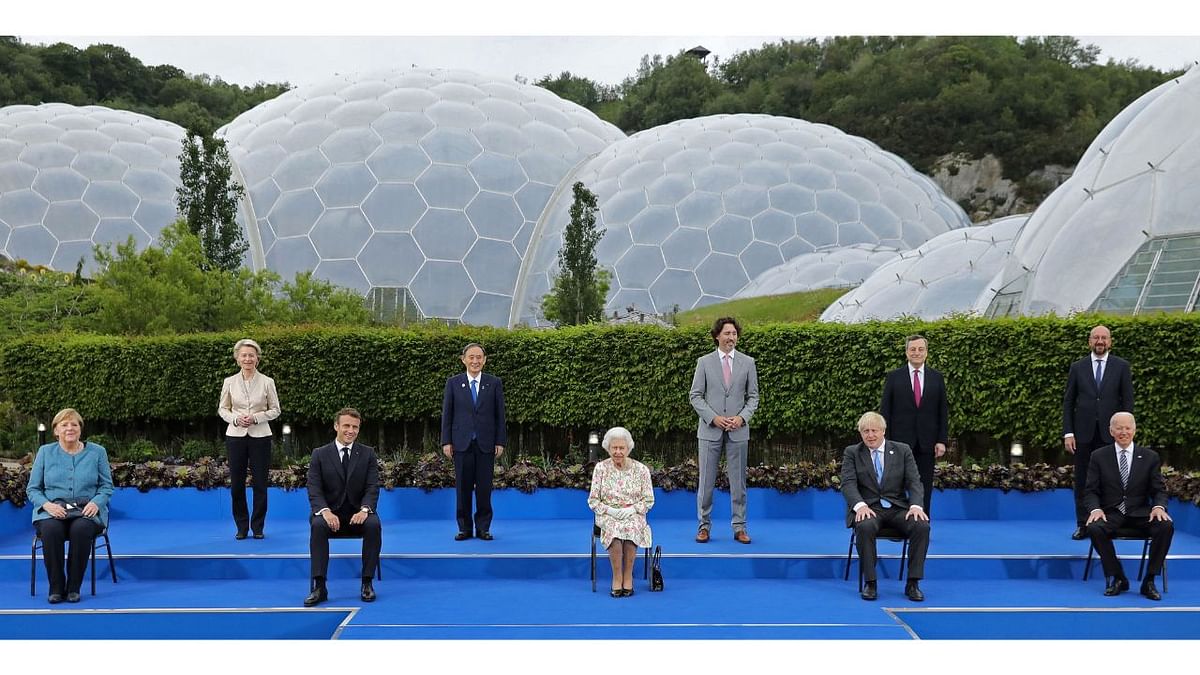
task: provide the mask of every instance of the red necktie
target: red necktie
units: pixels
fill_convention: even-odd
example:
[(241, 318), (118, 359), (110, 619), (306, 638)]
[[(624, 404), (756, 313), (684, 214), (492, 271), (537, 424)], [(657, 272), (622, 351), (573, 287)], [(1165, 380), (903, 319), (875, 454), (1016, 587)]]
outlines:
[(913, 370), (913, 385), (914, 401), (916, 406), (919, 407), (921, 402), (921, 388), (919, 376), (919, 370)]

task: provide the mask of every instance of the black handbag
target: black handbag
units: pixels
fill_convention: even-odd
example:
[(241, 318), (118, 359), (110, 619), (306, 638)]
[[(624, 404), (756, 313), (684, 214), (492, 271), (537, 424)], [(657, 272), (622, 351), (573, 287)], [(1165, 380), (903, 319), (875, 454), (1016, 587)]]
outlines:
[(661, 554), (661, 546), (656, 546), (651, 557), (651, 565), (650, 592), (661, 592), (664, 588), (664, 582), (660, 564)]
[(83, 509), (75, 503), (62, 498), (58, 498), (51, 501), (65, 508), (66, 510), (65, 519), (70, 519), (83, 517)]

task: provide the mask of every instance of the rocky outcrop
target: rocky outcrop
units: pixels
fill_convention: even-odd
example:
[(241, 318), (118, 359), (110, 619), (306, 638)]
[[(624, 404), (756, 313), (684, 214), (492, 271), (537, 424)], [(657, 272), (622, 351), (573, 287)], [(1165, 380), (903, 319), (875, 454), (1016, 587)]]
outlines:
[(947, 195), (964, 209), (975, 223), (1015, 214), (1032, 212), (1050, 192), (1070, 177), (1074, 168), (1054, 165), (1032, 172), (1018, 182), (1004, 177), (1003, 166), (999, 159), (989, 154), (980, 159), (961, 154), (949, 154), (936, 161), (931, 176)]

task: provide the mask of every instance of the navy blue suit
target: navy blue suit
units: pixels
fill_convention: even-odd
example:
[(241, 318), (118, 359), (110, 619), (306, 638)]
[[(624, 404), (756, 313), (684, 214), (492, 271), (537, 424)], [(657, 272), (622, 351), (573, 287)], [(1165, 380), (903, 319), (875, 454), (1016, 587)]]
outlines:
[(931, 513), (930, 509), (936, 461), (935, 444), (948, 444), (948, 405), (944, 378), (940, 372), (924, 365), (924, 382), (920, 407), (916, 405), (909, 367), (907, 363), (887, 374), (881, 402), (880, 411), (887, 424), (886, 432), (887, 438), (908, 445), (911, 449), (919, 471), (923, 488), (923, 507), (927, 515)]
[(1075, 362), (1070, 366), (1063, 406), (1063, 434), (1073, 433), (1075, 438), (1075, 451), (1074, 455), (1076, 516), (1077, 525), (1082, 528), (1089, 514), (1084, 502), (1091, 453), (1095, 450), (1115, 442), (1109, 431), (1111, 417), (1117, 412), (1134, 412), (1134, 395), (1129, 362), (1109, 352), (1099, 388), (1095, 384), (1093, 354)]
[[(445, 387), (442, 410), (441, 445), (452, 445), (455, 465), (457, 500), (456, 516), (460, 532), (481, 534), (489, 532), (493, 514), (491, 500), (495, 446), (507, 446), (505, 407), (502, 380), (486, 373), (480, 373), (477, 404), (472, 399), (468, 375), (464, 372), (448, 378)], [(471, 515), (472, 493), (475, 499), (475, 512), (473, 520)]]

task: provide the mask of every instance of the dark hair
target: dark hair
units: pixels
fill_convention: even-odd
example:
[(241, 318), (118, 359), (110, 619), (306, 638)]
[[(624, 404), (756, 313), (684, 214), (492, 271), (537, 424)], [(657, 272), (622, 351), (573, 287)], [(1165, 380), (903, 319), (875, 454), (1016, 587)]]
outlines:
[(362, 423), (362, 415), (357, 409), (346, 407), (338, 411), (335, 415), (335, 425), (339, 423), (342, 416), (350, 416)]
[(711, 335), (715, 343), (719, 343), (718, 337), (726, 324), (732, 324), (740, 336), (742, 330), (740, 325), (736, 319), (732, 317), (722, 317), (715, 320), (711, 331)]
[(928, 340), (923, 335), (917, 334), (913, 334), (906, 337), (905, 342), (906, 350), (910, 343), (916, 340), (922, 340), (926, 342), (926, 346), (928, 346)]
[(476, 342), (472, 342), (464, 346), (461, 352), (460, 356), (465, 357), (467, 353), (470, 349), (475, 347), (479, 348), (486, 358), (486, 351), (482, 345)]

